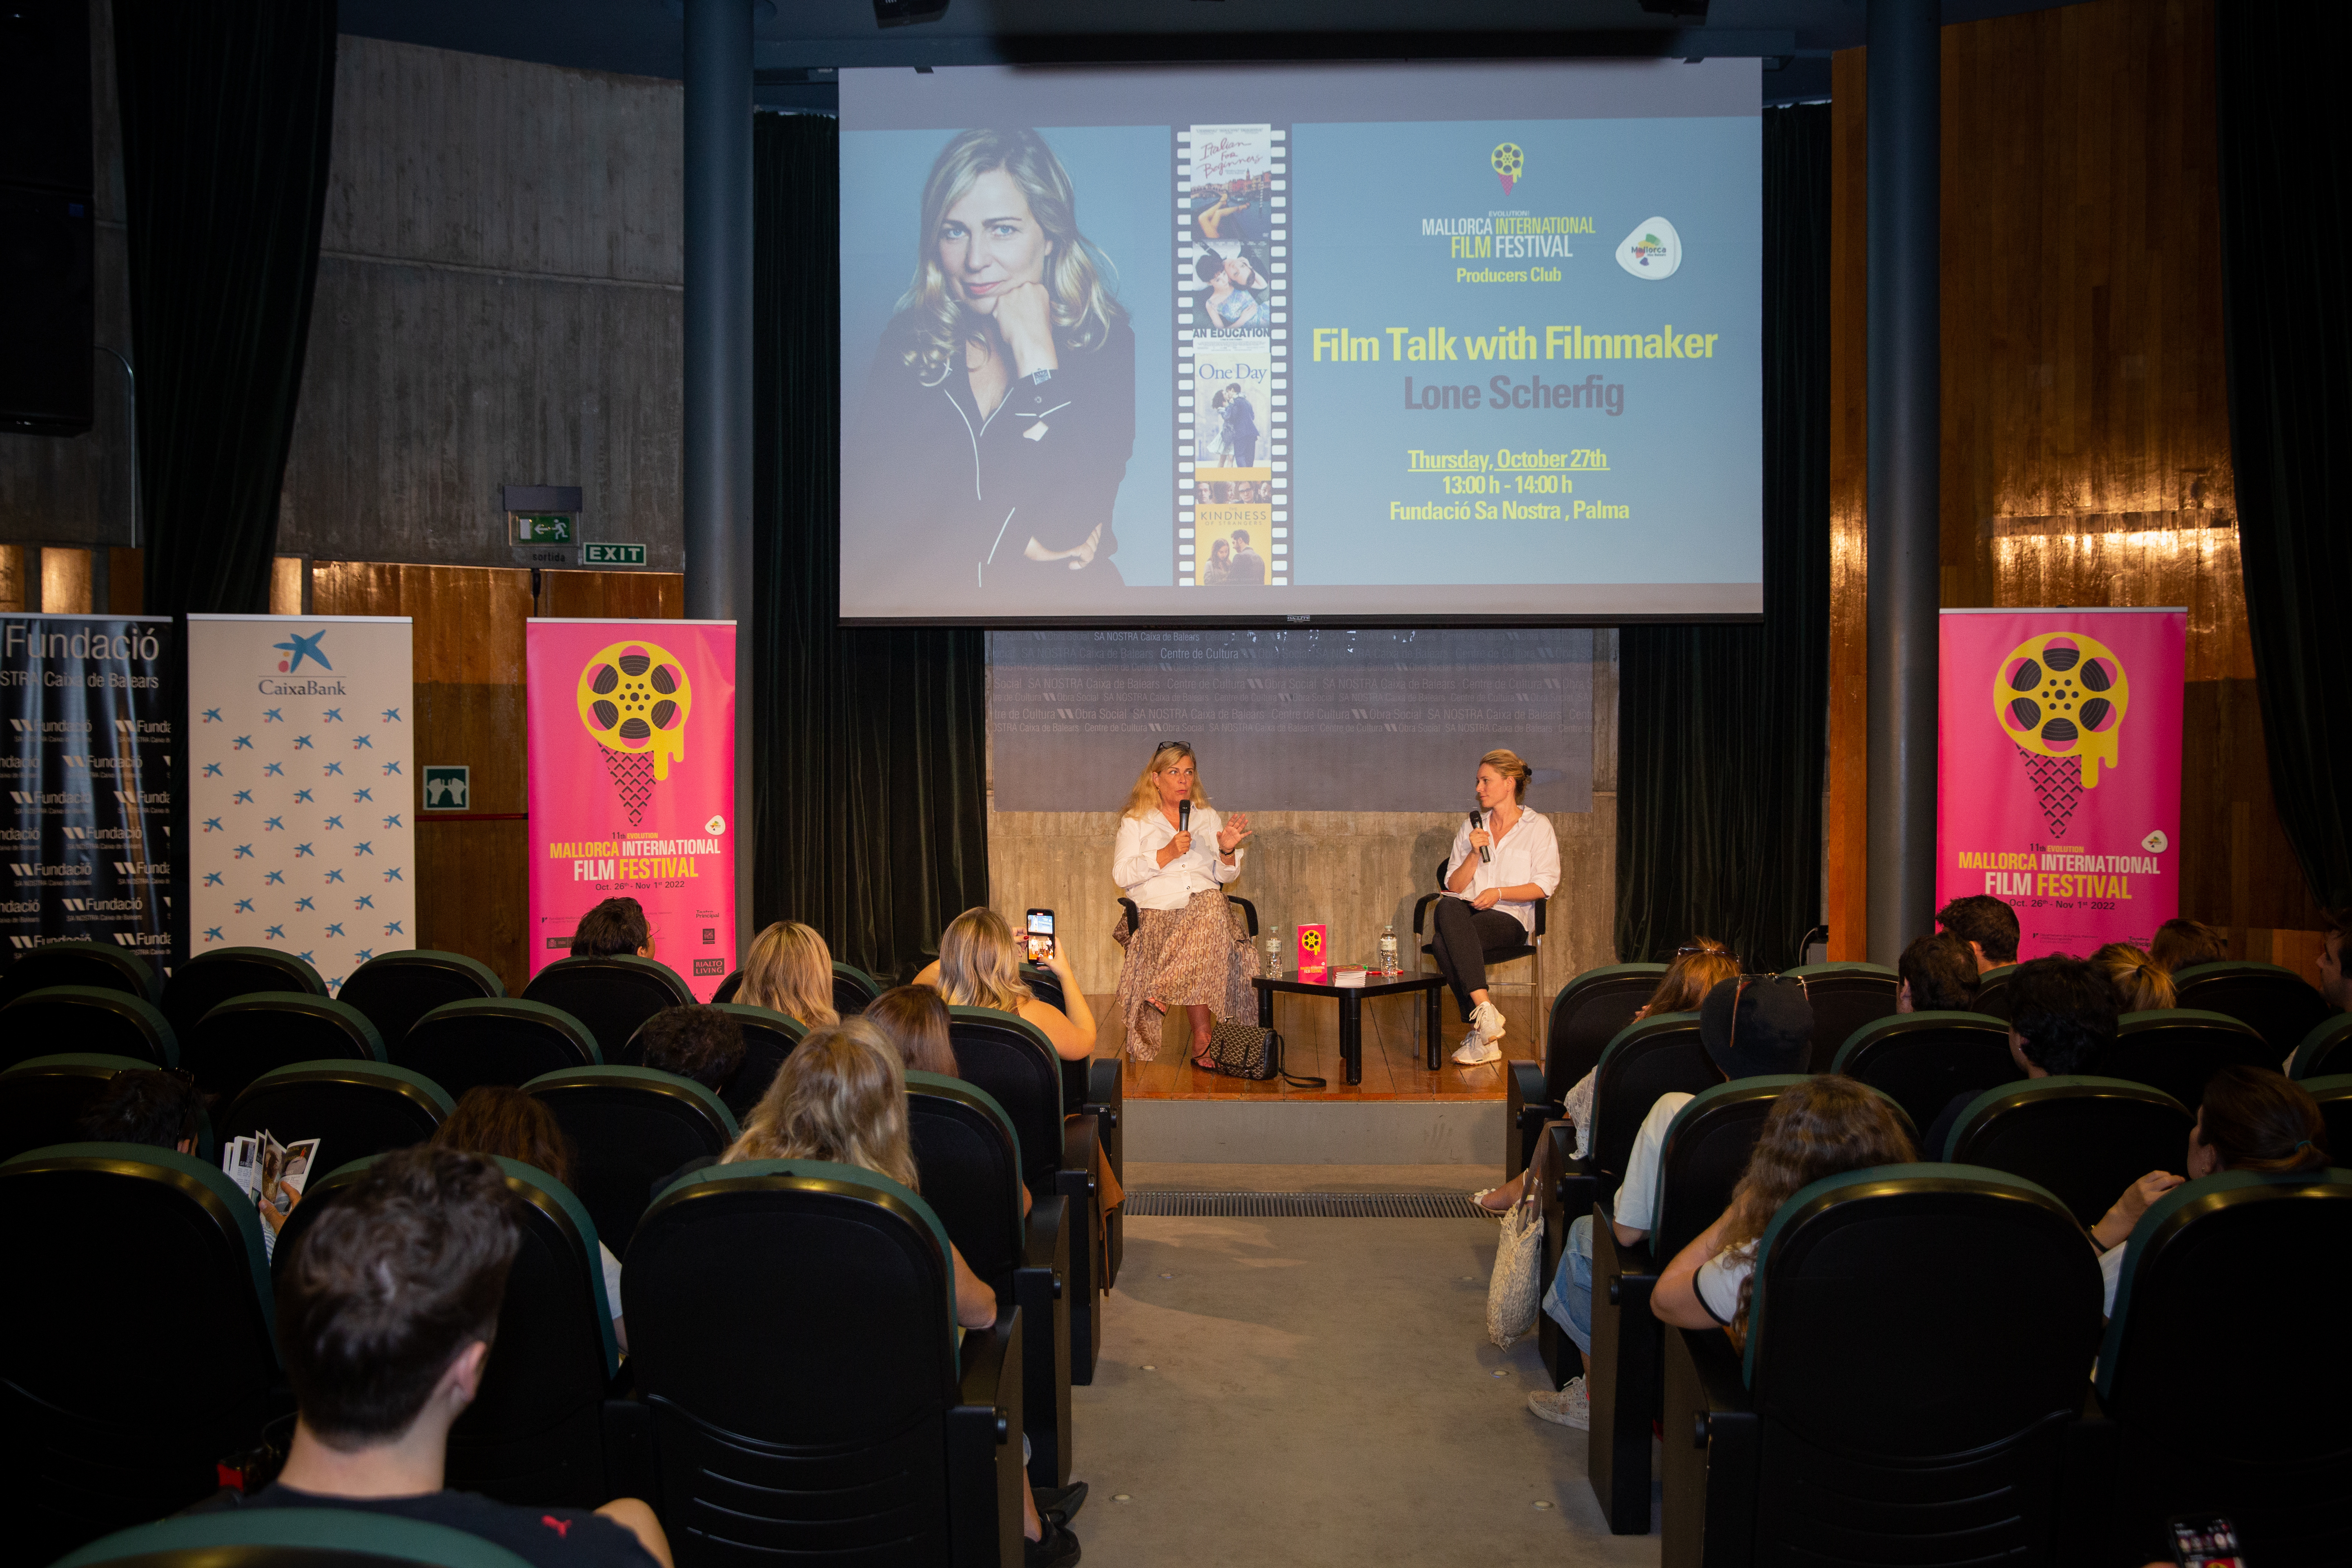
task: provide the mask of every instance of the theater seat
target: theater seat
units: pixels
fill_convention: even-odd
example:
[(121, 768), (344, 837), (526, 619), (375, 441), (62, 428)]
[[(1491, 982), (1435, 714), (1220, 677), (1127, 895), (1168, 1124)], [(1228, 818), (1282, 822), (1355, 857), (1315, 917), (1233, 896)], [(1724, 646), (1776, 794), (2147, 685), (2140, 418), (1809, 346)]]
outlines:
[(1546, 1032), (1543, 1061), (1516, 1060), (1507, 1063), (1506, 1178), (1516, 1176), (1530, 1162), (1544, 1122), (1561, 1117), (1566, 1096), (1597, 1063), (1603, 1049), (1646, 1003), (1668, 968), (1663, 963), (1630, 963), (1599, 967), (1576, 975), (1555, 997)]
[(1783, 1204), (1759, 1241), (1745, 1356), (1721, 1330), (1668, 1330), (1664, 1425), (1665, 1564), (2087, 1563), (2109, 1560), (2073, 1533), (2091, 1513), (2100, 1475), (2102, 1429), (2080, 1419), (2087, 1401), (2084, 1373), (2100, 1335), (2101, 1280), (2094, 1253), (2064, 1205), (2035, 1184), (1979, 1167), (1915, 1164), (1858, 1170), (1810, 1184)]
[(2352, 1341), (2336, 1329), (2327, 1304), (2352, 1244), (2352, 1171), (2335, 1169), (2300, 1174), (2221, 1173), (2180, 1185), (2148, 1206), (2130, 1236), (2097, 1373), (2098, 1398), (2117, 1433), (2115, 1556), (2141, 1562), (2168, 1551), (2162, 1521), (2179, 1513), (2222, 1512), (2234, 1521), (2246, 1562), (2261, 1568), (2291, 1568), (2352, 1562), (2352, 1510), (2345, 1507), (2345, 1476), (2352, 1468), (2352, 1432), (2343, 1415), (2352, 1387)]
[[(574, 1194), (551, 1175), (529, 1164), (500, 1158), (509, 1190), (521, 1200), (521, 1242), (508, 1279), (493, 1352), (477, 1397), (450, 1430), (446, 1485), (517, 1504), (593, 1509), (617, 1495), (645, 1495), (650, 1481), (649, 1426), (645, 1410), (613, 1397), (620, 1364), (594, 1225)], [(281, 1274), (310, 1229), (373, 1163), (365, 1159), (339, 1168), (309, 1188), (278, 1237), (275, 1268)]]
[[(743, 1033), (745, 1055), (719, 1095), (740, 1124), (763, 1097), (783, 1062), (806, 1031), (796, 1019), (770, 1009), (730, 1002), (713, 1004), (737, 1020)], [(625, 1064), (642, 1065), (642, 1049), (633, 1038)]]
[(635, 1388), (655, 1421), (662, 1517), (682, 1568), (767, 1562), (988, 1564), (1013, 1568), (1022, 1562), (1022, 1316), (1002, 1309), (995, 1325), (954, 1341), (950, 1240), (921, 1197), (867, 1170), (820, 1162), (755, 1161), (718, 1168), (669, 1187), (646, 1214), (630, 1251), (624, 1286)]
[(1019, 1305), (1024, 1324), (1024, 1405), (1032, 1448), (1028, 1469), (1033, 1485), (1051, 1488), (1069, 1481), (1071, 1440), (1067, 1200), (1057, 1195), (1034, 1204), (1025, 1220), (1021, 1212), (1022, 1189), (1019, 1142), (1009, 1116), (986, 1092), (960, 1079), (910, 1070), (907, 1075), (910, 1137), (921, 1180), (921, 1191), (971, 1269), (995, 1291), (1000, 1302)]
[(402, 1039), (421, 1017), (441, 1005), (461, 1000), (506, 996), (503, 983), (488, 965), (466, 955), (431, 950), (414, 949), (383, 952), (361, 964), (341, 986), (336, 998), (366, 1014), (386, 1043)]
[[(1970, 1012), (1932, 1011), (1890, 1016), (1861, 1026), (1838, 1048), (1827, 1070), (1848, 1075), (1874, 1087), (1900, 1105), (1917, 1129), (1928, 1129), (1953, 1098), (1966, 1091), (1980, 1091), (2018, 1079), (2020, 1071), (2009, 1050), (2009, 1025), (1988, 1016)], [(1939, 1151), (1921, 1150), (1923, 1160), (1941, 1159)]]
[(717, 1004), (731, 1003), (737, 998), (741, 984), (741, 970), (736, 969), (729, 972), (722, 979), (714, 993), (713, 1002)]
[(220, 1124), (225, 1139), (268, 1131), (283, 1144), (316, 1136), (320, 1142), (313, 1171), (325, 1172), (381, 1153), (428, 1141), (454, 1108), (452, 1100), (438, 1084), (409, 1069), (373, 1060), (326, 1059), (297, 1062), (254, 1078), (225, 1112)]
[(2352, 1013), (2336, 1014), (2316, 1025), (2297, 1046), (2290, 1064), (2289, 1076), (2300, 1079), (2327, 1077), (2352, 1070)]
[(2306, 1090), (2312, 1094), (2318, 1104), (2327, 1129), (2326, 1146), (2333, 1161), (2341, 1166), (2352, 1166), (2352, 1073), (2302, 1080)]
[(231, 1100), (258, 1076), (278, 1067), (324, 1058), (383, 1062), (385, 1047), (373, 1024), (356, 1009), (325, 996), (291, 992), (245, 994), (218, 1005), (204, 1016), (184, 1042), (183, 1060), (203, 1091)]
[(857, 966), (835, 960), (832, 965), (834, 980), (834, 1000), (836, 1012), (844, 1018), (858, 1015), (887, 988), (875, 977)]
[(126, 990), (61, 984), (24, 993), (0, 1008), (0, 1067), (61, 1051), (84, 1051), (133, 1058), (157, 1068), (179, 1066), (178, 1036), (159, 1008)]
[[(81, 1118), (119, 1072), (152, 1070), (155, 1064), (121, 1056), (95, 1053), (66, 1053), (27, 1058), (0, 1073), (0, 1161), (47, 1145), (79, 1141)], [(206, 1155), (206, 1146), (199, 1144), (199, 1156)]]
[(1698, 1094), (1675, 1116), (1662, 1149), (1658, 1224), (1645, 1244), (1629, 1247), (1617, 1243), (1603, 1204), (1594, 1211), (1591, 1361), (1586, 1383), (1591, 1417), (1587, 1474), (1612, 1534), (1647, 1534), (1652, 1509), (1651, 1446), (1660, 1409), (1664, 1327), (1650, 1309), (1651, 1295), (1663, 1268), (1725, 1211), (1776, 1100), (1787, 1089), (1808, 1080), (1801, 1075), (1773, 1075), (1717, 1084)]
[(2011, 1008), (2006, 995), (2009, 983), (2018, 966), (2011, 963), (1987, 970), (1980, 974), (1973, 1011), (2007, 1022), (2011, 1021)]
[(1815, 1073), (1832, 1070), (1830, 1064), (1843, 1044), (1863, 1026), (1895, 1016), (1901, 976), (1890, 967), (1864, 963), (1842, 962), (1802, 966), (1784, 972), (1784, 977), (1801, 980), (1816, 1022), (1808, 1070)]
[(104, 1533), (192, 1505), (216, 1489), (215, 1461), (254, 1444), (277, 1407), (270, 1395), (278, 1373), (260, 1219), (252, 1202), (212, 1163), (163, 1150), (125, 1143), (64, 1143), (19, 1155), (0, 1166), (0, 1204), (18, 1275), (0, 1298), (0, 1486), (14, 1559), (41, 1564)]
[(1018, 967), (1020, 979), (1028, 985), (1034, 998), (1067, 1014), (1066, 999), (1058, 977), (1050, 970), (1037, 963), (1024, 962)]
[(2096, 1224), (2132, 1183), (2152, 1171), (2183, 1171), (2193, 1117), (2173, 1098), (2145, 1084), (2088, 1076), (2056, 1076), (2000, 1086), (1979, 1096), (1956, 1121), (1944, 1149), (1922, 1152), (1951, 1162), (1999, 1170), (2032, 1182), (2055, 1194), (2085, 1228)]
[(696, 998), (685, 979), (659, 961), (630, 955), (562, 959), (535, 973), (522, 994), (523, 999), (560, 1009), (587, 1027), (600, 1044), (618, 1049), (630, 1040), (646, 1020), (669, 1007), (692, 1004)]
[(716, 1159), (735, 1141), (738, 1122), (714, 1092), (683, 1077), (640, 1067), (597, 1066), (558, 1070), (528, 1080), (522, 1089), (548, 1106), (574, 1148), (572, 1186), (604, 1241), (616, 1254), (625, 1253), (656, 1180), (695, 1158)]
[(1101, 1194), (1095, 1168), (1100, 1143), (1099, 1118), (1087, 1114), (1064, 1120), (1061, 1061), (1041, 1029), (1012, 1014), (984, 1008), (950, 1006), (950, 1034), (963, 1079), (988, 1092), (1009, 1115), (1016, 1131), (1024, 1164), (1024, 1178), (1036, 1201), (1059, 1194), (1069, 1199), (1070, 1242), (1067, 1289), (1071, 1300), (1071, 1376), (1076, 1384), (1091, 1384), (1100, 1348), (1101, 1293), (1108, 1286)]
[(145, 961), (122, 947), (88, 942), (47, 942), (19, 953), (0, 978), (0, 1006), (26, 993), (53, 986), (80, 986), (121, 991), (152, 1004), (159, 997), (153, 970)]
[(2312, 984), (2294, 971), (2269, 963), (2227, 961), (2187, 966), (2173, 973), (2178, 1008), (2220, 1013), (2246, 1024), (2271, 1044), (2273, 1064), (2286, 1058), (2312, 1030), (2328, 1018), (2333, 1009)]
[(2167, 1092), (2194, 1113), (2200, 1105), (2206, 1082), (2224, 1065), (2240, 1064), (2276, 1070), (2281, 1058), (2251, 1026), (2223, 1015), (2185, 1009), (2126, 1013), (2118, 1021), (2116, 1040), (2103, 1051), (2094, 1068), (2096, 1075), (2147, 1084)]
[(198, 1023), (215, 1007), (226, 1001), (253, 994), (294, 992), (322, 997), (328, 994), (324, 982), (311, 965), (292, 954), (270, 948), (240, 946), (212, 949), (197, 953), (177, 966), (163, 987), (159, 1005), (184, 1045), (190, 1040)]
[(519, 997), (447, 1003), (422, 1018), (403, 1040), (392, 1044), (391, 1060), (436, 1081), (455, 1100), (476, 1085), (518, 1087), (544, 1073), (604, 1064), (596, 1036), (578, 1019), (557, 1008)]
[(480, 1537), (446, 1526), (378, 1514), (357, 1514), (341, 1509), (272, 1509), (231, 1510), (178, 1517), (120, 1531), (75, 1552), (54, 1568), (383, 1568), (389, 1563), (420, 1568), (529, 1568), (523, 1558)]

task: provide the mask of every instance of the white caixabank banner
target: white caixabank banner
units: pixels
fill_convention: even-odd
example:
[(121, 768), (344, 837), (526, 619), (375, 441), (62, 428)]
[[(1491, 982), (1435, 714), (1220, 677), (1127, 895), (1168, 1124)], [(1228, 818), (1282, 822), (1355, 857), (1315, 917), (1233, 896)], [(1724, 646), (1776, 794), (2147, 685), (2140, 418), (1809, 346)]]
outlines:
[(226, 946), (263, 946), (292, 952), (316, 968), (333, 994), (357, 966), (378, 952), (415, 947), (412, 622), (408, 617), (191, 616), (188, 619), (191, 955)]

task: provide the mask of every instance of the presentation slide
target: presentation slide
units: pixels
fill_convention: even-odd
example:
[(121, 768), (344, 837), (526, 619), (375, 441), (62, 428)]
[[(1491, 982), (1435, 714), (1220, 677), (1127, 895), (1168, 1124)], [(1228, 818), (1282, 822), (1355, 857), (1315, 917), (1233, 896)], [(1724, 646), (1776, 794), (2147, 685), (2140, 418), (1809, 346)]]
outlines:
[(1760, 614), (1760, 125), (1756, 60), (1483, 65), (844, 70), (841, 74), (841, 615), (845, 621), (1085, 626), (1182, 621), (1391, 624), (1733, 618)]

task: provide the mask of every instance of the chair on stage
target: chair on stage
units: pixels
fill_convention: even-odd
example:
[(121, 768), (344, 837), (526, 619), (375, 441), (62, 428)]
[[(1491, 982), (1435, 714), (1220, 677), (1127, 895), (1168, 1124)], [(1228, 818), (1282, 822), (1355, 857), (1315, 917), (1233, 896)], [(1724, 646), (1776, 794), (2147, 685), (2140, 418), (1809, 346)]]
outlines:
[(1024, 1324), (1024, 1405), (1031, 1446), (1030, 1479), (1038, 1488), (1067, 1484), (1071, 1464), (1070, 1299), (1065, 1285), (1068, 1265), (1067, 1200), (1057, 1196), (1034, 1203), (1024, 1217), (1019, 1144), (1010, 1117), (986, 1092), (960, 1079), (910, 1070), (907, 1075), (910, 1139), (925, 1196), (967, 1263), (1003, 1302), (1020, 1306)]
[(2336, 1075), (2352, 1070), (2352, 1013), (2334, 1015), (2310, 1030), (2294, 1051), (2288, 1076), (2301, 1080)]
[(643, 1067), (597, 1066), (562, 1069), (531, 1079), (521, 1089), (548, 1106), (574, 1149), (573, 1190), (593, 1221), (598, 1234), (617, 1255), (625, 1252), (658, 1179), (698, 1157), (715, 1162), (736, 1139), (740, 1124), (717, 1094), (694, 1080)]
[(2147, 1084), (2167, 1092), (2193, 1114), (2200, 1104), (2205, 1083), (2223, 1066), (2234, 1064), (2277, 1069), (2281, 1058), (2250, 1026), (2221, 1014), (2182, 1009), (2126, 1013), (2118, 1019), (2116, 1038), (2102, 1051), (2093, 1068), (2095, 1075)]
[(231, 1100), (257, 1078), (275, 1068), (300, 1062), (331, 1059), (383, 1062), (385, 1047), (373, 1025), (355, 1008), (324, 996), (297, 992), (266, 992), (242, 994), (214, 1006), (184, 1041), (183, 1062), (204, 1092)]
[(749, 1161), (708, 1171), (668, 1188), (645, 1215), (630, 1251), (624, 1289), (635, 1392), (653, 1415), (661, 1511), (681, 1568), (712, 1568), (756, 1560), (987, 1564), (1014, 1568), (1022, 1562), (1023, 1314), (1003, 1302), (995, 1324), (955, 1338), (950, 1238), (924, 1198), (866, 1169), (812, 1161)]
[[(0, 1161), (54, 1144), (79, 1142), (81, 1120), (119, 1073), (153, 1070), (157, 1064), (128, 1057), (99, 1053), (66, 1053), (31, 1058), (0, 1071)], [(209, 1127), (200, 1133), (199, 1157), (211, 1159)]]
[(2352, 1172), (2338, 1168), (2295, 1173), (2223, 1173), (2179, 1185), (2150, 1205), (2130, 1235), (2095, 1378), (2100, 1405), (2116, 1431), (2115, 1528), (2108, 1561), (2140, 1562), (2170, 1550), (2163, 1520), (2181, 1513), (2225, 1513), (2235, 1525), (2248, 1563), (2262, 1565), (2338, 1564), (2352, 1560), (2352, 1512), (2343, 1505), (2352, 1445), (2342, 1414), (2352, 1387), (2352, 1340), (2337, 1331), (2314, 1285), (2352, 1250)]
[(163, 987), (159, 1005), (184, 1046), (191, 1039), (198, 1024), (215, 1007), (226, 1001), (258, 993), (299, 993), (320, 997), (328, 995), (324, 981), (311, 965), (294, 955), (270, 948), (241, 946), (214, 949), (195, 954), (175, 968)]
[(1646, 1243), (1629, 1247), (1618, 1243), (1601, 1205), (1594, 1223), (1591, 1357), (1586, 1383), (1591, 1417), (1588, 1477), (1612, 1534), (1646, 1534), (1651, 1516), (1653, 1424), (1660, 1418), (1664, 1326), (1650, 1310), (1651, 1294), (1664, 1266), (1724, 1213), (1778, 1096), (1807, 1079), (1801, 1075), (1750, 1077), (1704, 1089), (1677, 1113), (1662, 1147), (1658, 1225)]
[(540, 971), (525, 988), (522, 999), (557, 1008), (584, 1025), (601, 1047), (619, 1051), (651, 1016), (670, 1007), (693, 1004), (695, 997), (686, 980), (658, 960), (624, 954), (564, 958)]
[(451, 1527), (380, 1514), (358, 1515), (341, 1508), (237, 1510), (175, 1517), (116, 1531), (62, 1558), (53, 1568), (288, 1568), (298, 1563), (305, 1568), (529, 1568), (523, 1558), (483, 1538)]
[(138, 1144), (71, 1142), (21, 1154), (0, 1166), (0, 1211), (8, 1214), (12, 1251), (25, 1269), (0, 1306), (0, 1498), (8, 1509), (11, 1553), (26, 1563), (46, 1563), (110, 1531), (180, 1510), (217, 1489), (216, 1462), (257, 1442), (266, 1423), (291, 1405), (272, 1397), (278, 1374), (260, 1216), (252, 1202), (213, 1162)]
[(2018, 965), (2010, 963), (1984, 971), (1979, 976), (1973, 1011), (2000, 1020), (2005, 1024), (2011, 1021), (2011, 1008), (2007, 998), (2008, 985)]
[(835, 1009), (840, 1016), (846, 1017), (859, 1015), (887, 988), (874, 976), (857, 966), (837, 960), (832, 963)]
[(477, 1085), (517, 1087), (545, 1073), (604, 1064), (596, 1036), (582, 1022), (558, 1008), (521, 998), (495, 998), (448, 1003), (423, 1017), (390, 1052), (391, 1059), (439, 1083), (454, 1100)]
[(135, 954), (122, 947), (79, 941), (46, 943), (19, 953), (0, 978), (0, 1006), (29, 992), (54, 986), (80, 986), (120, 991), (152, 1004), (159, 994), (152, 968)]
[[(1663, 1562), (1677, 1568), (1769, 1563), (2099, 1563), (2094, 1506), (2104, 1489), (2104, 1425), (2085, 1418), (2084, 1356), (2098, 1344), (2103, 1289), (2095, 1253), (2063, 1203), (2027, 1181), (1976, 1167), (1911, 1163), (1853, 1171), (1811, 1184), (1784, 1203), (1759, 1242), (1744, 1355), (1722, 1330), (1665, 1330)], [(2165, 1367), (2174, 1398), (2186, 1358)]]
[(1870, 1023), (1895, 1016), (1901, 977), (1895, 970), (1868, 963), (1839, 962), (1802, 966), (1784, 972), (1784, 977), (1802, 981), (1816, 1023), (1808, 1071), (1832, 1071), (1829, 1064), (1854, 1032)]
[(2096, 1223), (2131, 1184), (2150, 1171), (2181, 1169), (2193, 1119), (2177, 1100), (2145, 1084), (2088, 1076), (2056, 1076), (1998, 1086), (1981, 1095), (1958, 1118), (1944, 1150), (1922, 1152), (1925, 1156), (2006, 1172), (2035, 1183), (2059, 1198), (2086, 1229)]
[(320, 1140), (313, 1171), (322, 1173), (387, 1152), (428, 1141), (455, 1107), (450, 1097), (438, 1084), (407, 1068), (373, 1060), (323, 1059), (303, 1061), (269, 1070), (253, 1079), (227, 1109), (221, 1122), (223, 1139), (268, 1131), (283, 1144), (315, 1137)]
[(414, 948), (381, 953), (361, 964), (338, 989), (337, 999), (366, 1014), (386, 1043), (402, 1040), (419, 1019), (437, 1006), (453, 1001), (506, 996), (504, 984), (488, 965), (462, 954)]
[(0, 1068), (37, 1057), (70, 1050), (135, 1058), (159, 1068), (179, 1066), (177, 1035), (160, 1009), (129, 991), (91, 986), (57, 985), (23, 993), (0, 1008)]
[(2222, 961), (2183, 967), (2173, 974), (2178, 1008), (2219, 1013), (2243, 1022), (2271, 1044), (2273, 1064), (2285, 1058), (2313, 1029), (2329, 1018), (2333, 1010), (2314, 986), (2296, 972), (2274, 964), (2237, 961)]
[[(1540, 948), (1547, 930), (1549, 900), (1539, 899), (1533, 903), (1533, 933), (1519, 945), (1486, 958), (1490, 991), (1504, 984), (1492, 973), (1497, 966), (1525, 959), (1531, 961), (1528, 982), (1532, 1009), (1539, 1005), (1542, 993)], [(1420, 953), (1433, 958), (1433, 943), (1422, 942), (1429, 907), (1446, 895), (1443, 892), (1447, 863), (1441, 859), (1436, 868), (1435, 881), (1441, 890), (1423, 894), (1414, 904), (1412, 930)], [(1429, 1071), (1441, 1071), (1444, 1062), (1438, 1032), (1433, 1029), (1428, 1039), (1425, 1066)]]
[[(2009, 1026), (2002, 1021), (1974, 1012), (1930, 1011), (1886, 1016), (1861, 1026), (1840, 1047), (1825, 1070), (1851, 1076), (1877, 1089), (1901, 1106), (1917, 1130), (1927, 1130), (1954, 1098), (1965, 1091), (1979, 1092), (2017, 1080), (2021, 1074), (2009, 1050)], [(1941, 1160), (1941, 1151), (1922, 1149), (1922, 1160)]]
[(1595, 1067), (1604, 1047), (1633, 1020), (1667, 971), (1664, 963), (1630, 963), (1598, 967), (1577, 975), (1555, 996), (1546, 1034), (1544, 1061), (1513, 1060), (1507, 1063), (1506, 1180), (1517, 1175), (1532, 1157), (1544, 1123), (1563, 1117), (1565, 1099), (1580, 1079)]

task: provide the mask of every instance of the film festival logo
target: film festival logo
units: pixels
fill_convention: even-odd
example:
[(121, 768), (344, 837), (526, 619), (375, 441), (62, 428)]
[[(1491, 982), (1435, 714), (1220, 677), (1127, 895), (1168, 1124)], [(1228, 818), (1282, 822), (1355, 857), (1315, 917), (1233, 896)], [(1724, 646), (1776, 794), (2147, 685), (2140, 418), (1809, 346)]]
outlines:
[(618, 796), (633, 827), (641, 827), (656, 784), (667, 781), (673, 764), (683, 765), (684, 732), (692, 705), (691, 687), (677, 657), (651, 642), (626, 642), (611, 645), (591, 657), (581, 673), (576, 696), (581, 722), (603, 752)]
[(1995, 678), (1993, 696), (1997, 720), (2020, 753), (2053, 838), (2063, 838), (2085, 794), (2098, 785), (2101, 767), (2120, 767), (2119, 731), (2129, 705), (2129, 679), (2119, 658), (2105, 645), (2083, 633), (2045, 633), (2021, 643), (2003, 658)]
[(1496, 145), (1490, 156), (1490, 165), (1499, 178), (1505, 197), (1511, 196), (1517, 183), (1524, 177), (1526, 162), (1523, 151), (1517, 144), (1507, 142)]

